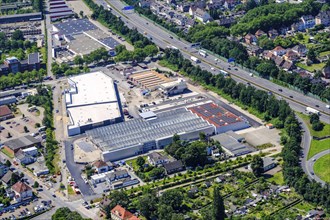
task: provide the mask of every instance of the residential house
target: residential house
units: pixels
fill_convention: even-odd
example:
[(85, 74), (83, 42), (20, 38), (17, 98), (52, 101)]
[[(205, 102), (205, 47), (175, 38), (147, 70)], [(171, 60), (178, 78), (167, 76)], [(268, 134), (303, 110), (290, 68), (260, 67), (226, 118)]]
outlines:
[(37, 148), (33, 146), (33, 147), (28, 148), (20, 150), (24, 153), (24, 154), (29, 155), (33, 157), (36, 157), (38, 154), (38, 150)]
[(308, 50), (306, 46), (301, 44), (295, 46), (292, 48), (292, 52), (293, 51), (299, 55), (300, 56), (305, 56)]
[(157, 15), (162, 11), (164, 7), (157, 3), (153, 2), (150, 4), (150, 10), (151, 10), (153, 14)]
[(292, 50), (288, 50), (284, 56), (283, 56), (285, 60), (290, 61), (296, 61), (299, 57), (299, 55), (297, 53)]
[(313, 28), (315, 25), (315, 18), (311, 15), (305, 15), (301, 17), (301, 21), (302, 21), (304, 25), (304, 29), (306, 29)]
[(13, 173), (11, 170), (8, 170), (1, 179), (2, 184), (6, 187), (11, 185), (11, 181)]
[(166, 156), (159, 154), (161, 153), (155, 152), (151, 152), (153, 153), (148, 154), (147, 158), (150, 164), (154, 166), (161, 165), (167, 163), (169, 160), (170, 159)]
[(164, 164), (165, 171), (167, 175), (169, 175), (173, 173), (179, 172), (183, 170), (184, 170), (184, 166), (181, 160), (178, 160)]
[(311, 210), (307, 213), (306, 218), (307, 219), (324, 219), (322, 218), (326, 216), (325, 215), (324, 211), (320, 210)]
[(264, 172), (265, 172), (275, 167), (276, 167), (277, 164), (276, 163), (275, 159), (270, 157), (266, 157), (262, 158), (263, 160), (263, 168)]
[(197, 8), (194, 13), (194, 17), (198, 20), (204, 23), (211, 20), (212, 19), (209, 13), (199, 8)]
[(119, 205), (116, 205), (111, 211), (111, 219), (114, 220), (140, 220), (139, 218), (134, 215), (130, 212), (126, 210), (126, 209)]
[(266, 59), (269, 60), (274, 59), (275, 56), (272, 51), (268, 50), (266, 50), (264, 51), (262, 56)]
[(291, 25), (291, 30), (294, 32), (304, 31), (305, 30), (305, 26), (303, 22), (300, 20), (300, 21), (295, 23)]
[(92, 168), (94, 168), (99, 174), (102, 173), (110, 171), (110, 168), (107, 163), (102, 160), (98, 160), (92, 163)]
[(14, 115), (10, 109), (7, 105), (1, 105), (0, 108), (0, 121), (3, 121), (14, 117)]
[(4, 164), (0, 162), (0, 178), (4, 176), (9, 170), (9, 167), (8, 167)]
[(118, 170), (113, 172), (112, 172), (107, 175), (107, 176), (110, 182), (111, 181), (122, 179), (128, 177), (129, 177), (129, 175), (127, 171), (125, 170)]
[(21, 164), (27, 165), (35, 162), (36, 160), (36, 158), (30, 155), (23, 152), (21, 148), (16, 154), (15, 152), (15, 161)]
[(14, 200), (17, 202), (19, 202), (32, 198), (33, 196), (32, 188), (23, 182), (19, 181), (11, 187), (12, 191), (15, 193)]
[(320, 25), (329, 26), (330, 24), (330, 10), (326, 11), (324, 11), (319, 13), (315, 18), (315, 23), (316, 25)]
[(223, 26), (231, 25), (232, 24), (236, 22), (235, 18), (232, 16), (219, 16), (219, 19), (214, 21), (218, 23), (218, 25)]
[(186, 19), (185, 24), (185, 25), (188, 29), (196, 25), (196, 21), (193, 19), (188, 19), (190, 18)]
[(41, 145), (41, 141), (35, 138), (30, 135), (28, 135), (14, 139), (12, 139), (3, 143), (6, 150), (12, 154), (14, 154), (20, 150), (20, 149), (24, 149), (29, 148), (33, 146), (39, 146)]
[(184, 26), (185, 24), (185, 20), (183, 16), (181, 15), (175, 14), (173, 18), (172, 17), (172, 21), (176, 24), (180, 26)]
[(246, 46), (247, 51), (249, 55), (250, 56), (258, 56), (263, 52), (262, 48), (259, 47), (259, 46), (251, 44), (247, 45)]
[(182, 3), (177, 5), (177, 10), (182, 13), (186, 13), (189, 12), (190, 6), (191, 5), (186, 3)]
[(142, 8), (150, 8), (150, 6), (152, 2), (149, 0), (143, 0), (139, 1), (139, 6)]
[(279, 34), (277, 30), (273, 29), (272, 29), (268, 31), (268, 34), (269, 38), (274, 39), (278, 36), (279, 36)]
[(280, 67), (280, 65), (281, 67), (283, 63), (284, 65), (285, 60), (282, 58), (278, 56), (276, 56), (274, 60), (275, 64)]
[(295, 67), (294, 63), (290, 61), (285, 61), (280, 67), (285, 70), (288, 71), (290, 71), (294, 69)]
[(248, 33), (250, 34), (245, 35), (244, 39), (247, 44), (252, 44), (256, 42), (257, 42), (257, 37), (256, 39), (255, 35)]
[(276, 47), (272, 50), (272, 53), (276, 56), (282, 56), (286, 53), (286, 49), (282, 48), (284, 47), (278, 46)]
[(256, 38), (260, 38), (262, 36), (266, 36), (267, 34), (265, 32), (260, 29), (256, 31), (258, 32), (255, 33)]
[(168, 5), (175, 4), (176, 4), (176, 1), (174, 0), (166, 0), (166, 2)]

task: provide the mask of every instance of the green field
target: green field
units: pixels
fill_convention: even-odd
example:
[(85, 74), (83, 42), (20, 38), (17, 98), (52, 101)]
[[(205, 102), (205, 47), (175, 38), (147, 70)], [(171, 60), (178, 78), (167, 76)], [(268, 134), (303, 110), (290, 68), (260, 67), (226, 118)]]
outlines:
[(326, 124), (324, 123), (325, 126), (324, 127), (322, 131), (315, 131), (313, 130), (311, 125), (309, 121), (309, 116), (299, 113), (297, 113), (299, 116), (300, 117), (304, 120), (308, 127), (312, 136), (319, 137), (324, 137), (330, 135), (330, 124)]
[(10, 158), (14, 158), (14, 155), (6, 149), (4, 148), (2, 148), (1, 151), (2, 152)]
[(309, 159), (318, 153), (328, 149), (330, 149), (330, 138), (326, 138), (328, 139), (320, 140), (312, 140), (311, 143), (310, 149), (308, 154), (308, 158), (306, 159)]
[(305, 65), (301, 63), (297, 63), (296, 66), (297, 66), (308, 71), (313, 72), (317, 70), (322, 70), (325, 65), (325, 63), (313, 64), (309, 66)]
[(330, 161), (330, 154), (327, 154), (316, 161), (314, 165), (314, 170), (315, 174), (323, 180), (329, 183), (330, 183), (330, 171), (329, 167)]
[(268, 179), (269, 182), (275, 181), (274, 182), (279, 185), (284, 185), (284, 179), (282, 171), (280, 172), (275, 173), (271, 178)]
[(321, 52), (319, 55), (320, 57), (325, 56), (330, 54), (330, 51), (323, 51), (325, 52)]

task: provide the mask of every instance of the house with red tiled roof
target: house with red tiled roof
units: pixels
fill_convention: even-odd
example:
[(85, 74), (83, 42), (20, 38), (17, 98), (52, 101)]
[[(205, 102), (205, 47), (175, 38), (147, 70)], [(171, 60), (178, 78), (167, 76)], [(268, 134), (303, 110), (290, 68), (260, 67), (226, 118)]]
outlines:
[(299, 57), (299, 55), (295, 52), (293, 50), (289, 50), (289, 52), (288, 50), (284, 56), (283, 56), (285, 60), (290, 61), (296, 61)]
[(23, 182), (19, 181), (11, 187), (11, 189), (14, 193), (14, 199), (16, 202), (20, 202), (24, 200), (29, 199), (33, 196), (32, 189), (32, 188)]
[(102, 173), (106, 172), (110, 170), (110, 168), (107, 163), (101, 160), (98, 160), (94, 162), (93, 161), (92, 166), (99, 174)]
[(265, 32), (259, 29), (259, 31), (258, 29), (256, 33), (255, 34), (256, 38), (258, 38), (262, 36), (267, 35)]
[(7, 105), (4, 105), (0, 106), (0, 121), (6, 120), (14, 117), (13, 113), (12, 112)]
[(275, 47), (272, 51), (275, 56), (281, 56), (285, 54), (286, 52), (286, 51), (283, 47), (279, 46)]
[(257, 40), (256, 36), (253, 36), (255, 35), (248, 33), (250, 34), (245, 35), (244, 39), (247, 44), (251, 44), (255, 42), (257, 42)]
[(126, 209), (119, 205), (116, 205), (111, 211), (111, 219), (114, 220), (140, 220), (139, 218), (134, 215), (130, 212), (126, 210)]

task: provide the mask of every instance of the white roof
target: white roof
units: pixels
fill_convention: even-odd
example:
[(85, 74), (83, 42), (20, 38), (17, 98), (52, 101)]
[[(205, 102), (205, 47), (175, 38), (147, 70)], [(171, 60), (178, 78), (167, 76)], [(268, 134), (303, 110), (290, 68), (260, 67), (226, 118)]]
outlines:
[(90, 73), (72, 77), (68, 79), (70, 86), (69, 94), (71, 97), (71, 101), (66, 94), (67, 110), (70, 115), (71, 123), (70, 127), (77, 127), (88, 124), (93, 124), (120, 117), (121, 115), (119, 108), (117, 95), (112, 78), (106, 75), (102, 72), (94, 72)]
[(33, 146), (33, 147), (28, 148), (21, 150), (24, 152), (34, 151), (38, 149), (37, 148)]

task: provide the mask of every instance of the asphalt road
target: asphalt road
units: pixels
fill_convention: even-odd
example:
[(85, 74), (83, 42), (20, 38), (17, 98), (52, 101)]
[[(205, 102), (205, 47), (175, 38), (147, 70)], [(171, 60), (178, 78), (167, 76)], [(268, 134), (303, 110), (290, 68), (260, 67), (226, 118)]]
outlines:
[(324, 181), (317, 176), (314, 171), (314, 163), (320, 158), (328, 154), (330, 154), (330, 149), (323, 151), (317, 154), (310, 158), (307, 162), (307, 168), (308, 172), (310, 172), (312, 177), (315, 181), (319, 182), (323, 185), (327, 184), (324, 182), (326, 181)]
[[(121, 18), (129, 28), (136, 28), (139, 32), (144, 34), (148, 37), (151, 37), (153, 42), (161, 48), (165, 48), (168, 46), (174, 46), (179, 49), (185, 58), (189, 59), (192, 55), (199, 58), (202, 62), (198, 64), (202, 68), (219, 75), (219, 70), (223, 69), (230, 73), (233, 79), (239, 82), (249, 82), (251, 85), (264, 90), (271, 91), (278, 97), (288, 101), (292, 109), (304, 113), (307, 106), (313, 107), (321, 112), (320, 119), (325, 122), (330, 122), (330, 110), (326, 108), (326, 103), (321, 101), (304, 95), (300, 93), (275, 84), (265, 79), (257, 77), (251, 77), (249, 72), (239, 68), (236, 70), (231, 66), (231, 70), (227, 70), (230, 64), (224, 61), (215, 61), (216, 57), (212, 55), (209, 55), (205, 58), (198, 55), (198, 50), (191, 48), (189, 43), (177, 38), (174, 34), (167, 31), (145, 18), (140, 16), (133, 11), (125, 11), (120, 10), (126, 5), (118, 0), (109, 1), (105, 0), (95, 0), (96, 3), (105, 7), (108, 3), (113, 8), (112, 13), (121, 17)], [(281, 88), (282, 92), (279, 92)], [(316, 107), (317, 104), (320, 107)]]
[(63, 141), (63, 144), (65, 148), (66, 161), (66, 165), (75, 181), (79, 188), (83, 196), (90, 196), (94, 194), (93, 190), (92, 189), (88, 183), (87, 185), (81, 176), (81, 171), (82, 165), (76, 164), (74, 161), (74, 152), (75, 151), (71, 150), (71, 145), (73, 141)]

